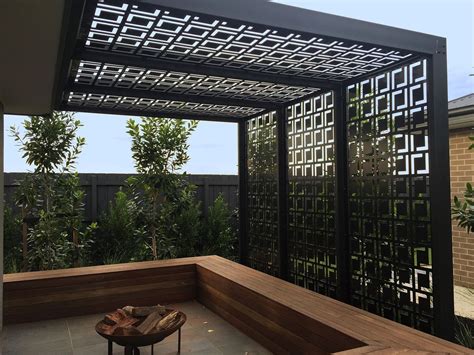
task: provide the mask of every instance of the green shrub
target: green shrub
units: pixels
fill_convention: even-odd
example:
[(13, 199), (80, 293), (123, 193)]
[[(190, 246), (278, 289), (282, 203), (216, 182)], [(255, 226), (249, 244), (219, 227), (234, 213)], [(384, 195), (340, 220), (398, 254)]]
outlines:
[(454, 205), (452, 209), (453, 218), (458, 221), (458, 226), (466, 229), (468, 233), (474, 230), (474, 190), (471, 183), (467, 183), (465, 192), (463, 194), (464, 199), (460, 200), (456, 195), (454, 198)]
[(470, 349), (474, 349), (474, 320), (467, 318), (456, 316), (455, 338), (458, 343)]
[(69, 239), (69, 235), (64, 229), (60, 220), (51, 213), (41, 210), (39, 213), (39, 220), (34, 227), (29, 228), (28, 239), (28, 261), (30, 270), (41, 270), (62, 269), (70, 266), (69, 261), (69, 257), (73, 249), (72, 243)]
[(171, 237), (176, 247), (175, 257), (187, 257), (199, 255), (198, 249), (199, 235), (201, 228), (201, 217), (200, 202), (197, 201), (195, 195), (195, 186), (183, 181), (184, 186), (180, 189), (178, 194), (172, 199), (168, 199), (164, 206), (168, 213), (164, 214), (167, 217), (162, 220), (163, 231), (160, 236), (160, 238), (167, 236)]
[(203, 227), (201, 244), (202, 246), (202, 255), (219, 255), (228, 258), (235, 258), (235, 245), (237, 241), (236, 233), (232, 227), (231, 220), (231, 212), (222, 195), (220, 193), (208, 210), (208, 214), (206, 222)]
[[(471, 183), (466, 183), (466, 189), (463, 194), (464, 199), (462, 200), (455, 196), (454, 199), (454, 204), (452, 208), (452, 212), (453, 218), (458, 222), (458, 226), (466, 229), (468, 233), (474, 230), (474, 190)], [(469, 146), (468, 150), (474, 149), (474, 143)], [(469, 136), (470, 141), (474, 141), (474, 136)]]
[(99, 217), (99, 226), (94, 238), (93, 258), (96, 264), (110, 264), (141, 260), (143, 252), (142, 247), (144, 235), (143, 229), (137, 228), (137, 218), (139, 213), (139, 209), (133, 199), (129, 199), (126, 193), (121, 190), (115, 194), (115, 200), (109, 203), (108, 209)]
[(22, 244), (21, 233), (21, 222), (19, 218), (15, 216), (11, 208), (4, 203), (4, 273), (12, 273), (21, 271), (22, 253), (22, 249), (21, 242)]

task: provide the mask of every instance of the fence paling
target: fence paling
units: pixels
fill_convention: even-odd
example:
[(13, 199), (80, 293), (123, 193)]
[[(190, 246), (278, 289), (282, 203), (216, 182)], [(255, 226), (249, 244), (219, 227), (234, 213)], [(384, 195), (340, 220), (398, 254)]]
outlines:
[[(97, 220), (101, 213), (107, 209), (109, 202), (114, 200), (115, 194), (121, 187), (125, 186), (126, 179), (135, 174), (103, 174), (83, 173), (79, 175), (81, 186), (86, 193), (84, 210), (85, 208), (85, 222), (89, 223)], [(237, 205), (238, 175), (188, 175), (189, 182), (197, 186), (196, 197), (201, 203), (204, 215), (207, 213), (207, 209), (221, 192), (230, 209), (234, 210)], [(15, 212), (22, 213), (14, 204), (14, 191), (18, 186), (18, 182), (24, 178), (25, 173), (5, 173), (5, 196), (6, 204), (10, 206)]]

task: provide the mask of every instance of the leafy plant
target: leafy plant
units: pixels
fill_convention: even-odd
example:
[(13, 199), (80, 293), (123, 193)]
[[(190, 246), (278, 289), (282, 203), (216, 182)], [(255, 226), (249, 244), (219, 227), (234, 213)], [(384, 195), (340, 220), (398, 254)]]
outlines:
[(21, 268), (21, 255), (22, 251), (21, 246), (21, 235), (20, 220), (16, 218), (11, 208), (5, 204), (4, 207), (4, 272), (9, 273), (18, 272)]
[(173, 200), (168, 199), (164, 208), (169, 212), (165, 214), (161, 224), (164, 228), (161, 232), (161, 238), (169, 236), (173, 239), (176, 247), (175, 253), (176, 257), (186, 257), (198, 255), (198, 247), (199, 235), (201, 228), (201, 211), (200, 204), (195, 197), (195, 186), (185, 183)]
[(458, 221), (458, 226), (466, 229), (468, 233), (474, 229), (474, 191), (472, 186), (469, 182), (466, 185), (466, 190), (463, 195), (465, 200), (460, 200), (456, 195), (454, 198), (454, 205), (452, 209), (453, 218)]
[[(460, 200), (456, 195), (454, 198), (454, 205), (452, 208), (452, 214), (454, 219), (458, 221), (458, 226), (466, 229), (468, 233), (474, 229), (474, 191), (471, 183), (467, 183), (465, 192), (463, 193), (464, 199)], [(467, 148), (470, 150), (474, 149), (474, 142)], [(474, 135), (468, 138), (472, 141), (474, 141)]]
[(134, 260), (140, 260), (142, 257), (140, 250), (141, 245), (143, 245), (144, 231), (137, 226), (137, 221), (139, 210), (133, 199), (129, 199), (126, 193), (121, 190), (115, 194), (115, 200), (109, 203), (108, 209), (99, 217), (99, 227), (94, 239), (94, 249), (93, 256), (96, 263), (112, 264), (117, 263), (128, 262)]
[(130, 259), (128, 259), (128, 251), (126, 250), (116, 250), (114, 251), (106, 251), (105, 253), (101, 258), (99, 262), (96, 262), (96, 264), (102, 264), (107, 265), (125, 263), (130, 262)]
[(28, 261), (31, 270), (46, 270), (67, 268), (69, 256), (72, 250), (72, 242), (69, 241), (68, 234), (63, 227), (60, 220), (51, 213), (41, 210), (39, 213), (39, 220), (37, 224), (29, 229), (28, 238)]
[(456, 325), (455, 338), (458, 343), (470, 349), (474, 349), (474, 331), (473, 327), (474, 321), (470, 319), (456, 316)]
[(175, 207), (170, 205), (180, 200), (177, 197), (183, 182), (183, 174), (176, 174), (189, 160), (187, 151), (189, 147), (187, 141), (197, 125), (196, 121), (185, 122), (179, 119), (175, 120), (153, 117), (143, 117), (140, 124), (131, 119), (127, 123), (128, 132), (132, 139), (132, 156), (135, 161), (135, 166), (139, 175), (128, 180), (134, 193), (137, 204), (142, 212), (142, 217), (148, 238), (147, 245), (153, 259), (173, 256), (172, 238), (164, 233), (166, 229), (163, 225), (163, 221), (174, 214)]
[(229, 258), (235, 256), (235, 249), (234, 247), (237, 241), (236, 234), (231, 225), (231, 212), (221, 193), (219, 194), (212, 205), (209, 207), (207, 219), (203, 229), (202, 238), (202, 255), (212, 255), (214, 254)]
[(77, 159), (85, 143), (85, 139), (76, 134), (81, 125), (80, 121), (75, 119), (72, 113), (55, 112), (51, 115), (43, 116), (31, 116), (23, 122), (23, 133), (15, 126), (10, 127), (10, 132), (19, 146), (27, 163), (34, 168), (33, 172), (27, 175), (20, 184), (16, 198), (16, 203), (21, 209), (23, 223), (30, 223), (27, 231), (29, 269), (37, 269), (60, 268), (87, 263), (87, 253), (90, 237), (96, 228), (95, 223), (87, 227), (82, 227), (83, 203), (84, 193), (80, 187), (78, 174), (74, 172)]
[(85, 265), (90, 262), (90, 249), (92, 241), (92, 237), (97, 228), (97, 223), (92, 223), (84, 228), (82, 223), (84, 212), (84, 203), (85, 193), (80, 186), (79, 174), (75, 173), (63, 174), (57, 175), (57, 182), (55, 187), (57, 198), (56, 206), (58, 206), (58, 213), (57, 217), (61, 218), (64, 224), (63, 227), (72, 237), (72, 246), (71, 263), (76, 266)]

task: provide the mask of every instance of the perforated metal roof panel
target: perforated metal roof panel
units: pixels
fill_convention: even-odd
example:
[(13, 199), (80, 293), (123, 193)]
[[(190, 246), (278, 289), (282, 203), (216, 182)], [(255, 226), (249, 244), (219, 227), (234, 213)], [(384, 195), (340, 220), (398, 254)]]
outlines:
[[(65, 57), (61, 90), (58, 94), (57, 109), (140, 115), (170, 115), (207, 119), (238, 120), (314, 94), (319, 91), (337, 88), (351, 80), (401, 63), (418, 55), (417, 51), (405, 50), (398, 40), (393, 47), (327, 35), (331, 28), (340, 36), (339, 27), (360, 27), (363, 39), (368, 35), (367, 26), (373, 26), (373, 30), (387, 31), (387, 27), (262, 1), (246, 1), (239, 2), (206, 0), (200, 1), (139, 1), (94, 0), (87, 1), (79, 17), (78, 30), (70, 26), (69, 35), (72, 45)], [(310, 28), (306, 25), (312, 16), (320, 21)], [(417, 40), (433, 39), (434, 37), (416, 33)], [(247, 8), (249, 20), (242, 19), (242, 8)], [(414, 33), (395, 29), (407, 38)], [(373, 37), (375, 43), (381, 42), (380, 34)], [(296, 23), (290, 29), (281, 26)], [(413, 37), (406, 44), (411, 49)], [(328, 19), (335, 23), (327, 26)], [(431, 42), (420, 49), (431, 46)]]

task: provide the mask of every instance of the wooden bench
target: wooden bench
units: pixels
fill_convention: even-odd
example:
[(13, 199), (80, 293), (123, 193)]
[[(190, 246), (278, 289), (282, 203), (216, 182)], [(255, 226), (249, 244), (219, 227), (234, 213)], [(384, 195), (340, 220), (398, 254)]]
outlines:
[(386, 353), (471, 353), (468, 349), (388, 320), (241, 265), (216, 256), (207, 256), (160, 261), (89, 267), (63, 270), (12, 274), (4, 276), (4, 320), (6, 324), (36, 320), (66, 317), (90, 313), (106, 312), (130, 303), (137, 305), (188, 301), (196, 299), (242, 331), (275, 353), (295, 353), (318, 354), (336, 353), (343, 354)]
[(194, 299), (196, 295), (196, 264), (197, 258), (171, 260), (87, 267), (60, 270), (32, 272), (4, 275), (4, 304), (3, 315), (5, 324), (25, 322), (104, 312), (116, 309), (132, 302), (136, 306), (146, 305), (159, 303), (182, 302)]

